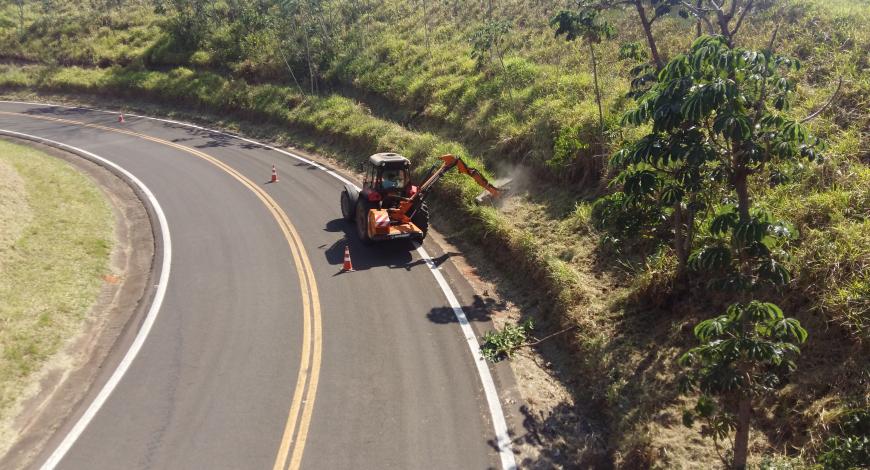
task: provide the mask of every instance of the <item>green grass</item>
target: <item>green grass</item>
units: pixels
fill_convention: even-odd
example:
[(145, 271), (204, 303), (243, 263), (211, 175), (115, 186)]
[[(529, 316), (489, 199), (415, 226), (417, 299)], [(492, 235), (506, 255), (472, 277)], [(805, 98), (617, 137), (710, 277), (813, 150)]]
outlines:
[(95, 184), (66, 163), (34, 149), (0, 140), (0, 279), (0, 404), (0, 421), (7, 419), (21, 393), (35, 374), (62, 346), (64, 342), (79, 332), (99, 292), (106, 273), (113, 242), (113, 217), (105, 197)]

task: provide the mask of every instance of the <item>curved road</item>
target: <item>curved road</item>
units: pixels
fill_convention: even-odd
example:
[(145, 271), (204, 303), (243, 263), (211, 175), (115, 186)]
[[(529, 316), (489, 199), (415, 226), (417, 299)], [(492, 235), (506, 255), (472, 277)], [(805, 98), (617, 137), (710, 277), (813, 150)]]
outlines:
[[(328, 172), (265, 147), (219, 133), (165, 121), (129, 117), (121, 124), (114, 115), (100, 111), (4, 102), (0, 106), (0, 128), (61, 142), (102, 156), (133, 174), (150, 189), (165, 213), (172, 246), (171, 271), (158, 317), (128, 370), (59, 462), (62, 469), (147, 468), (269, 468), (478, 469), (511, 467), (514, 461), (503, 435), (496, 437), (502, 407), (487, 398), (481, 376), (490, 373), (470, 352), (467, 334), (457, 324), (453, 307), (419, 251), (407, 242), (362, 247), (340, 216), (338, 197), (342, 183)], [(350, 247), (356, 272), (339, 274), (346, 243)], [(43, 462), (73, 426), (66, 422), (41, 458)], [(280, 183), (266, 184), (273, 164), (277, 165)], [(107, 364), (106, 377), (118, 365)]]

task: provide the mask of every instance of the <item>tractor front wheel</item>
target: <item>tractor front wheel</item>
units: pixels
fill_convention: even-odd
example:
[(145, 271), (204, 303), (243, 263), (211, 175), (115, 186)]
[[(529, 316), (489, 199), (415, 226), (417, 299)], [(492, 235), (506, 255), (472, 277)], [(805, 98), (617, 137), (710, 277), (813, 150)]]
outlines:
[(368, 233), (369, 211), (373, 206), (368, 202), (360, 198), (356, 205), (356, 215), (355, 213), (357, 233), (360, 239), (363, 243), (367, 244), (372, 242)]
[(341, 194), (341, 207), (342, 215), (345, 220), (353, 222), (354, 220), (354, 208), (351, 200), (347, 190), (343, 190)]
[(425, 201), (415, 212), (411, 219), (412, 223), (418, 227), (422, 231), (422, 235), (421, 240), (425, 238), (427, 234), (429, 226), (429, 213), (427, 205), (426, 206)]

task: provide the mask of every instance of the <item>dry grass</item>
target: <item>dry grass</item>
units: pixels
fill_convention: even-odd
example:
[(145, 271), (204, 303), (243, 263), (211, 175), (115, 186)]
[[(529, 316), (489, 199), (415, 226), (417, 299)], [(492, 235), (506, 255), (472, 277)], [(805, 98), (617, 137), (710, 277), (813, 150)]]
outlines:
[(104, 195), (91, 181), (63, 162), (31, 148), (0, 141), (0, 391), (0, 421), (12, 414), (17, 399), (33, 375), (63, 344), (65, 340), (78, 332), (101, 287), (101, 277), (106, 271), (113, 242), (113, 216)]

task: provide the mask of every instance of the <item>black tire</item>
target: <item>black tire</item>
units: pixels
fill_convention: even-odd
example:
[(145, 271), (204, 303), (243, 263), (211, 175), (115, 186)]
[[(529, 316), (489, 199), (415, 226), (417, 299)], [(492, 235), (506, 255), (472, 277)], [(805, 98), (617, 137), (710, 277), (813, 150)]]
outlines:
[(422, 235), (421, 239), (425, 238), (427, 234), (429, 226), (429, 213), (428, 208), (425, 202), (415, 211), (413, 216), (411, 217), (411, 221), (422, 231)]
[(341, 194), (340, 204), (343, 218), (347, 221), (354, 222), (355, 216), (355, 210), (353, 202), (351, 200), (347, 190), (343, 190)]
[(364, 244), (368, 244), (372, 242), (368, 234), (368, 215), (369, 211), (373, 206), (368, 202), (361, 199), (356, 203), (355, 219), (358, 236)]

